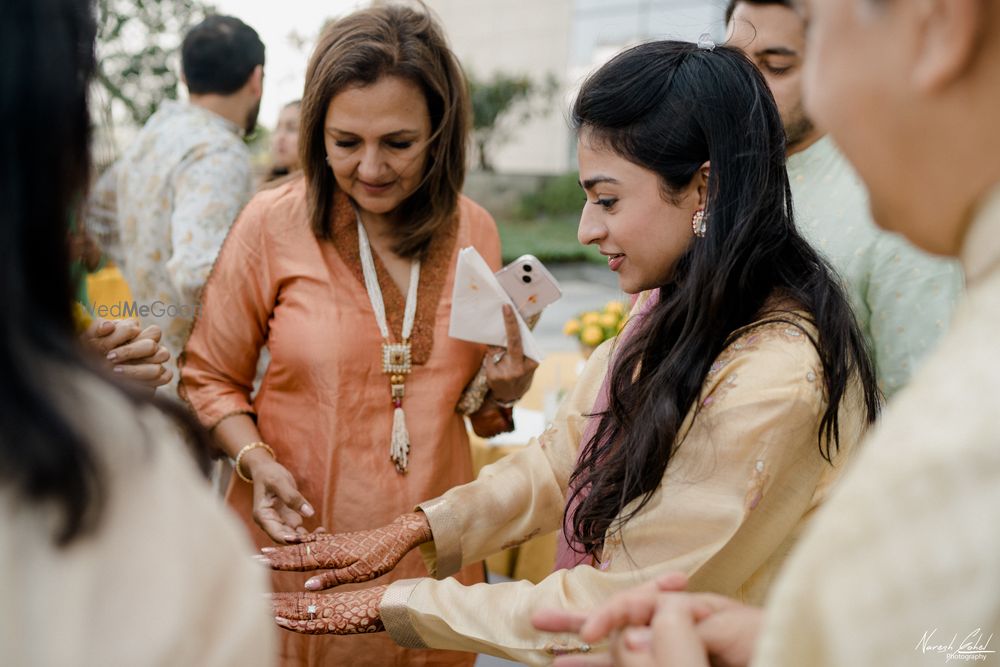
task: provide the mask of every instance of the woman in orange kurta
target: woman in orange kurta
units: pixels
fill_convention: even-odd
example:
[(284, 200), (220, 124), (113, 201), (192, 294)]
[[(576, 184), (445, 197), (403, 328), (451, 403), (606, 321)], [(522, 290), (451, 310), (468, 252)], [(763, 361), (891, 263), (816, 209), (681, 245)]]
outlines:
[[(448, 337), (452, 293), (458, 249), (474, 246), (494, 269), (500, 266), (498, 229), (487, 212), (461, 194), (468, 109), (464, 80), (436, 25), (426, 15), (399, 7), (380, 7), (354, 14), (329, 27), (310, 63), (302, 109), (303, 177), (256, 195), (233, 226), (203, 293), (202, 310), (180, 361), (180, 391), (237, 466), (226, 499), (245, 522), (259, 546), (293, 542), (311, 530), (353, 531), (388, 522), (423, 500), (473, 479), (465, 422), (457, 408), (464, 391), (485, 363), (489, 392), (473, 423), (509, 423), (509, 402), (526, 391), (534, 364), (513, 350), (504, 353)], [(284, 665), (472, 665), (471, 653), (415, 652), (400, 648), (383, 634), (357, 641), (283, 633)], [(389, 460), (396, 407), (403, 408), (411, 447), (408, 456)], [(410, 373), (384, 370), (383, 343), (408, 347)], [(415, 553), (380, 582), (421, 575), (427, 571)], [(300, 574), (277, 574), (272, 581), (276, 591), (302, 591), (307, 578)], [(259, 351), (266, 344), (272, 357), (258, 393), (250, 399)], [(482, 581), (482, 567), (473, 565), (460, 572), (459, 580), (469, 584)], [(406, 304), (417, 299), (412, 323), (406, 326)], [(384, 300), (385, 329), (376, 320), (381, 306), (373, 291)], [(363, 265), (366, 254), (375, 267), (366, 279)]]

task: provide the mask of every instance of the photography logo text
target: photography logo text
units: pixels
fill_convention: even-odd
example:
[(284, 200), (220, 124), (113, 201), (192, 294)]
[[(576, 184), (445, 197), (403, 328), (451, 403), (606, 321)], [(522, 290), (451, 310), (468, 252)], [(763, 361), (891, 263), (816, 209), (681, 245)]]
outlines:
[(957, 632), (949, 638), (945, 635), (940, 635), (937, 628), (926, 631), (914, 649), (924, 654), (935, 653), (942, 655), (946, 662), (956, 661), (965, 662), (984, 662), (996, 651), (990, 648), (993, 637), (991, 632), (987, 637), (981, 628), (977, 628), (963, 637)]

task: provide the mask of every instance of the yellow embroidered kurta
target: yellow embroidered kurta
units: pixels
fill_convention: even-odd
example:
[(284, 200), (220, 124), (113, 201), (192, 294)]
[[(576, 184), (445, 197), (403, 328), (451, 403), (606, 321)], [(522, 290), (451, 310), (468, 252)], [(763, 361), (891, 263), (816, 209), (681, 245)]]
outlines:
[[(774, 591), (754, 664), (764, 667), (809, 667), (941, 665), (964, 644), (974, 653), (948, 661), (953, 664), (967, 660), (994, 634), (986, 650), (1000, 651), (1000, 315), (1000, 189), (984, 207), (968, 233), (961, 257), (967, 280), (967, 294), (958, 307), (951, 328), (908, 386), (895, 398), (860, 455), (793, 554)], [(998, 656), (986, 652), (985, 664), (993, 664)]]
[[(299, 490), (316, 509), (318, 515), (305, 523), (310, 530), (320, 525), (333, 532), (362, 530), (384, 525), (419, 502), (473, 479), (470, 448), (464, 419), (455, 411), (459, 398), (480, 367), (486, 347), (450, 338), (448, 332), (457, 252), (471, 245), (496, 269), (501, 259), (497, 228), (488, 213), (466, 197), (461, 200), (456, 222), (433, 239), (421, 272), (413, 337), (413, 371), (406, 377), (404, 406), (411, 443), (408, 474), (399, 475), (389, 457), (393, 411), (388, 377), (382, 372), (382, 340), (362, 277), (355, 214), (344, 195), (336, 198), (331, 241), (321, 241), (313, 234), (306, 211), (304, 180), (300, 179), (257, 195), (244, 210), (224, 245), (203, 296), (204, 307), (181, 358), (181, 390), (205, 425), (211, 428), (227, 416), (243, 412), (254, 415), (262, 437), (297, 481)], [(359, 637), (310, 636), (281, 632), (283, 665), (354, 665), (472, 665), (470, 654), (407, 651), (382, 634)], [(241, 517), (259, 547), (273, 545), (252, 519), (252, 487), (233, 476), (226, 500)], [(405, 300), (375, 256), (391, 332), (400, 332)], [(375, 584), (426, 573), (419, 554), (413, 553)], [(309, 573), (274, 573), (273, 584), (277, 591), (301, 591)], [(258, 393), (250, 400), (259, 351), (265, 341), (272, 356)], [(466, 583), (483, 581), (483, 567), (476, 563), (460, 573)]]
[[(387, 631), (404, 646), (461, 648), (506, 657), (531, 664), (548, 664), (555, 646), (574, 641), (537, 632), (529, 625), (532, 612), (545, 608), (593, 609), (614, 593), (670, 570), (683, 570), (691, 576), (691, 589), (714, 591), (759, 604), (777, 570), (802, 527), (837, 476), (863, 430), (858, 391), (852, 391), (842, 409), (840, 451), (832, 466), (822, 458), (817, 439), (819, 421), (826, 407), (818, 355), (803, 330), (790, 323), (776, 323), (749, 330), (732, 343), (716, 361), (702, 391), (700, 412), (685, 421), (686, 438), (677, 450), (652, 501), (606, 542), (600, 569), (585, 565), (554, 573), (535, 586), (527, 581), (467, 587), (452, 579), (399, 581), (389, 588), (380, 604)], [(567, 484), (575, 464), (586, 419), (606, 372), (612, 341), (592, 354), (572, 394), (563, 403), (552, 426), (524, 450), (483, 469), (478, 479), (421, 505), (429, 519), (435, 540), (424, 552), (434, 575), (446, 577), (462, 565), (560, 527)]]

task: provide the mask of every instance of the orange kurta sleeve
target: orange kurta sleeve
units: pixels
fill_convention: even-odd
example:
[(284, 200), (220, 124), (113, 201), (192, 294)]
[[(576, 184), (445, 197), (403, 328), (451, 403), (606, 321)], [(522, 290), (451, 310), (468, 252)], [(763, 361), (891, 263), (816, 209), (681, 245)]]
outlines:
[(190, 403), (202, 424), (211, 429), (227, 416), (243, 413), (254, 414), (250, 398), (260, 350), (267, 338), (268, 322), (277, 299), (277, 286), (273, 280), (266, 236), (267, 201), (274, 196), (266, 191), (250, 203), (233, 225), (203, 291), (199, 314), (178, 364), (180, 369), (179, 395)]

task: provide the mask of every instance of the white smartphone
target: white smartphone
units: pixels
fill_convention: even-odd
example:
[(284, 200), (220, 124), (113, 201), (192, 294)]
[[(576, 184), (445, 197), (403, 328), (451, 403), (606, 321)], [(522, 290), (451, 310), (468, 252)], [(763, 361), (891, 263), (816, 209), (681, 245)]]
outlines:
[(540, 314), (544, 308), (561, 298), (562, 293), (557, 281), (535, 256), (528, 254), (520, 257), (501, 269), (495, 274), (499, 282), (514, 303), (519, 313), (526, 320)]

